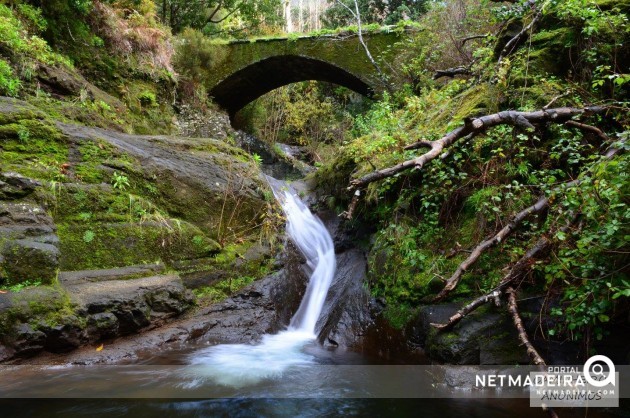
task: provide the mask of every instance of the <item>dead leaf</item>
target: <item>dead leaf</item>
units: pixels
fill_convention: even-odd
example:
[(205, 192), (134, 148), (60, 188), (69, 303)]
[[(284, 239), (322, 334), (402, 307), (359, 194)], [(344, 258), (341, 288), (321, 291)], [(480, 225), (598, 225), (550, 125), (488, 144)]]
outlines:
[(99, 352), (103, 350), (104, 346), (102, 343), (100, 346), (96, 348), (96, 351)]
[(5, 290), (0, 290), (0, 294), (5, 294), (9, 292)]

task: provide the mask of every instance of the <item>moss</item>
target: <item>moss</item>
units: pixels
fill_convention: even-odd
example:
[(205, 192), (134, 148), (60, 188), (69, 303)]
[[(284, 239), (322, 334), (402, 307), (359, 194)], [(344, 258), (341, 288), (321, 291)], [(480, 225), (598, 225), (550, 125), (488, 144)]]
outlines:
[(218, 244), (205, 236), (196, 226), (183, 222), (163, 221), (165, 222), (117, 223), (60, 224), (58, 228), (61, 254), (60, 266), (62, 270), (100, 269), (142, 264), (152, 264), (160, 260), (168, 265), (174, 261), (207, 257), (219, 249)]
[(49, 180), (58, 180), (62, 178), (61, 165), (68, 160), (68, 143), (54, 124), (48, 120), (38, 119), (19, 119), (8, 124), (0, 125), (0, 151), (0, 166), (7, 170), (11, 170), (36, 179)]
[(454, 120), (462, 120), (467, 117), (494, 113), (498, 108), (497, 103), (492, 100), (492, 97), (495, 96), (493, 87), (487, 84), (482, 84), (472, 88), (453, 99), (453, 101), (457, 108), (457, 110), (454, 116)]
[(388, 304), (385, 309), (383, 313), (384, 317), (391, 326), (396, 329), (403, 329), (406, 325), (414, 316), (416, 310), (405, 305)]
[(1, 312), (0, 313), (0, 336), (6, 338), (13, 335), (15, 326), (20, 323), (28, 323), (35, 329), (45, 326), (53, 327), (60, 324), (66, 324), (68, 320), (84, 329), (85, 323), (77, 318), (75, 307), (71, 302), (67, 293), (58, 286), (54, 286), (40, 286), (36, 288), (30, 288), (10, 295), (11, 301), (11, 307)]
[(233, 295), (240, 290), (254, 282), (255, 278), (251, 276), (240, 276), (242, 277), (230, 278), (215, 284), (197, 289), (193, 291), (194, 293), (202, 304), (219, 302)]

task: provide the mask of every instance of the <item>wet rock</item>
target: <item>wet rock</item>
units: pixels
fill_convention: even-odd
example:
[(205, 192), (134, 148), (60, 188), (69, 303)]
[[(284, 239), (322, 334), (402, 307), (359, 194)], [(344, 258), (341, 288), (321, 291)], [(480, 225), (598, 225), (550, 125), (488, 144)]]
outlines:
[(107, 269), (92, 270), (70, 271), (60, 272), (59, 277), (60, 281), (67, 285), (76, 284), (83, 282), (96, 282), (114, 280), (124, 280), (164, 273), (165, 267), (161, 262), (156, 264), (150, 264)]
[(32, 193), (37, 187), (41, 186), (41, 183), (35, 180), (23, 176), (17, 173), (9, 172), (4, 173), (0, 173), (0, 199), (10, 200), (22, 198)]
[(367, 270), (367, 265), (364, 253), (360, 250), (354, 249), (337, 255), (337, 269), (330, 288), (320, 320), (317, 325), (319, 340), (323, 343), (334, 341), (333, 345), (351, 348), (359, 345), (368, 327), (374, 322), (370, 310), (370, 295), (363, 286)]
[[(267, 186), (260, 176), (259, 169), (246, 153), (221, 141), (204, 138), (186, 138), (163, 136), (144, 136), (123, 134), (101, 129), (58, 123), (58, 127), (73, 143), (80, 145), (88, 141), (105, 141), (136, 160), (142, 168), (142, 176), (158, 188), (161, 198), (162, 207), (170, 214), (201, 228), (203, 232), (210, 236), (216, 236), (219, 227), (226, 229), (259, 224), (259, 216), (267, 212), (267, 204), (264, 199), (263, 192)], [(125, 167), (109, 167), (113, 170), (125, 171)], [(219, 245), (215, 243), (213, 250), (219, 250)]]
[(77, 324), (79, 319), (73, 316), (64, 319), (65, 323), (51, 327), (42, 327), (46, 337), (45, 342), (44, 349), (54, 353), (61, 353), (68, 352), (78, 347), (87, 342), (87, 333)]
[[(118, 334), (123, 335), (135, 332), (143, 328), (161, 323), (166, 319), (179, 315), (192, 307), (194, 303), (194, 297), (189, 291), (185, 289), (179, 277), (174, 275), (153, 276), (135, 279), (88, 282), (80, 280), (75, 276), (70, 282), (67, 275), (62, 277), (61, 281), (69, 293), (72, 301), (78, 306), (77, 311), (89, 315), (92, 319), (92, 323), (105, 320), (105, 331), (117, 328)], [(116, 318), (116, 326), (110, 315)], [(97, 314), (111, 314), (104, 317)]]
[(124, 104), (117, 99), (101, 90), (89, 82), (79, 73), (61, 66), (51, 66), (40, 63), (37, 73), (38, 80), (43, 89), (60, 96), (78, 96), (82, 91), (86, 91), (92, 100), (96, 101), (100, 100), (119, 110), (125, 109)]
[(501, 364), (528, 363), (529, 361), (524, 350), (520, 348), (517, 334), (508, 315), (502, 311), (494, 311), (490, 308), (483, 308), (463, 319), (452, 331), (439, 332), (429, 324), (434, 323), (443, 323), (459, 309), (459, 305), (453, 304), (423, 306), (420, 310), (415, 319), (411, 322), (407, 331), (412, 343), (423, 348), (431, 359), (441, 362), (452, 364)]
[(258, 281), (247, 287), (234, 296), (207, 309), (203, 313), (204, 328), (203, 333), (196, 331), (195, 336), (201, 335), (201, 339), (225, 343), (247, 343), (256, 341), (264, 334), (277, 332), (287, 327), (293, 314), (297, 310), (305, 290), (308, 279), (302, 267), (302, 259), (293, 245), (288, 244), (289, 251), (284, 262), (284, 268)]
[(50, 283), (55, 279), (59, 265), (59, 242), (53, 220), (40, 206), (29, 203), (0, 203), (0, 282), (14, 284), (26, 281), (38, 281), (44, 283)]
[(91, 341), (96, 341), (104, 339), (116, 337), (119, 333), (119, 322), (117, 316), (110, 312), (104, 312), (95, 314), (89, 316), (87, 322), (87, 333)]
[[(190, 309), (195, 303), (194, 295), (184, 287), (178, 276), (166, 275), (120, 280), (105, 280), (89, 281), (84, 279), (98, 277), (98, 272), (83, 272), (84, 277), (78, 272), (59, 275), (62, 288), (46, 286), (33, 287), (14, 293), (0, 295), (0, 322), (5, 328), (5, 335), (0, 335), (0, 361), (5, 361), (17, 356), (32, 356), (44, 350), (55, 353), (65, 353), (88, 343), (135, 333), (159, 326)], [(120, 277), (110, 269), (102, 272), (110, 277)], [(35, 330), (27, 324), (34, 323)]]
[(17, 240), (5, 244), (2, 250), (3, 256), (3, 269), (6, 276), (4, 278), (8, 284), (16, 284), (27, 280), (36, 281), (40, 281), (43, 283), (51, 283), (55, 277), (58, 265), (59, 255), (59, 251), (57, 247), (53, 245), (40, 243), (32, 240)]
[(186, 137), (207, 138), (213, 138), (222, 140), (226, 140), (230, 136), (234, 136), (237, 134), (231, 126), (227, 113), (215, 111), (211, 109), (204, 111), (196, 109), (189, 105), (181, 104), (178, 110), (177, 126), (179, 135)]
[(238, 146), (250, 154), (256, 154), (262, 159), (261, 169), (265, 174), (278, 179), (295, 179), (300, 178), (312, 170), (311, 167), (296, 159), (286, 155), (282, 149), (278, 148), (273, 148), (268, 144), (252, 135), (241, 132), (236, 136), (236, 142)]
[(42, 350), (46, 342), (46, 334), (40, 331), (33, 329), (29, 324), (21, 324), (16, 328), (13, 345), (14, 349), (12, 354), (19, 357), (28, 357), (36, 354)]

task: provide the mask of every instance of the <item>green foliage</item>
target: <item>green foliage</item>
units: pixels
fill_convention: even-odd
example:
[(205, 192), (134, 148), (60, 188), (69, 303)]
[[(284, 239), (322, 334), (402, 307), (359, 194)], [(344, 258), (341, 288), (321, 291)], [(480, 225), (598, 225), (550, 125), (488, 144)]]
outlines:
[(262, 158), (259, 154), (253, 153), (252, 156), (252, 158), (257, 165), (261, 165), (263, 162)]
[(557, 331), (566, 331), (571, 338), (577, 340), (583, 339), (588, 334), (601, 341), (605, 334), (605, 324), (612, 320), (623, 305), (629, 303), (628, 278), (624, 270), (627, 259), (624, 255), (630, 233), (627, 221), (630, 217), (630, 206), (628, 205), (629, 187), (630, 158), (625, 154), (610, 162), (604, 161), (596, 163), (583, 177), (580, 186), (568, 190), (560, 203), (565, 213), (581, 213), (582, 230), (574, 230), (567, 234), (559, 233), (555, 237), (564, 243), (550, 264), (541, 267), (550, 286), (560, 284), (563, 288), (563, 303), (560, 308), (556, 308), (555, 313), (564, 317), (566, 321)]
[(245, 276), (236, 278), (224, 280), (214, 285), (194, 290), (195, 295), (206, 302), (214, 303), (225, 299), (231, 296), (236, 292), (241, 289), (254, 282), (255, 278), (251, 276)]
[[(306, 146), (316, 161), (327, 158), (330, 154), (336, 152), (337, 146), (347, 135), (352, 123), (352, 115), (360, 107), (360, 103), (356, 103), (357, 108), (353, 109), (349, 104), (356, 99), (356, 94), (350, 92), (346, 89), (313, 81), (291, 84), (275, 90), (263, 96), (246, 107), (238, 116), (249, 125), (247, 129), (251, 131), (258, 137), (271, 144), (278, 142)], [(280, 150), (279, 155), (284, 154)]]
[(209, 0), (201, 2), (182, 0), (154, 0), (162, 22), (170, 26), (174, 33), (179, 33), (189, 27), (211, 36), (228, 36), (232, 34), (244, 37), (278, 30), (281, 23), (281, 0), (263, 0), (251, 1), (229, 0)]
[(157, 106), (157, 99), (155, 93), (151, 91), (143, 91), (138, 95), (138, 99), (143, 106), (154, 107), (152, 106)]
[[(424, 0), (358, 0), (359, 11), (362, 21), (368, 24), (372, 23), (383, 24), (394, 24), (401, 21), (418, 19), (421, 15), (427, 11), (428, 1)], [(331, 28), (335, 28), (345, 26), (356, 23), (353, 13), (355, 13), (355, 5), (354, 0), (342, 0), (344, 5), (335, 2), (326, 10), (322, 18), (326, 27)]]
[(84, 233), (83, 237), (83, 241), (88, 244), (93, 241), (95, 237), (95, 233), (91, 230), (86, 230)]
[(10, 286), (5, 289), (7, 289), (12, 292), (19, 292), (24, 289), (26, 288), (40, 286), (43, 284), (39, 281), (31, 280), (27, 280)]
[(42, 15), (41, 10), (30, 5), (26, 4), (18, 4), (17, 9), (22, 20), (28, 25), (28, 29), (33, 32), (40, 33), (45, 31), (48, 27), (48, 23)]
[(434, 254), (428, 248), (423, 245), (425, 228), (414, 228), (399, 222), (390, 224), (378, 232), (369, 260), (370, 268), (370, 288), (373, 295), (377, 297), (383, 297), (390, 305), (410, 307), (416, 306), (423, 296), (429, 294), (435, 285), (439, 285), (439, 278), (437, 274), (446, 264), (453, 265), (450, 261)]
[(7, 61), (1, 58), (0, 59), (0, 94), (10, 96), (17, 96), (21, 86), (21, 82), (19, 78), (15, 77), (13, 70)]
[(124, 191), (125, 190), (130, 187), (129, 178), (125, 175), (121, 174), (117, 172), (114, 172), (112, 176), (112, 186), (116, 189)]
[(212, 41), (197, 30), (187, 28), (179, 36), (174, 60), (175, 68), (186, 78), (200, 85), (204, 79), (209, 77), (210, 68), (227, 58), (227, 51), (223, 48), (218, 47)]
[[(42, 62), (48, 64), (62, 64), (71, 67), (71, 63), (64, 57), (52, 51), (52, 50), (45, 40), (35, 35), (30, 34), (25, 26), (13, 10), (5, 5), (0, 4), (0, 48), (10, 53), (12, 58), (17, 61), (21, 61), (30, 59)], [(41, 16), (34, 12), (34, 8), (23, 8), (19, 9), (25, 13), (28, 18), (30, 23), (39, 31), (42, 24)], [(36, 19), (34, 23), (31, 19)]]

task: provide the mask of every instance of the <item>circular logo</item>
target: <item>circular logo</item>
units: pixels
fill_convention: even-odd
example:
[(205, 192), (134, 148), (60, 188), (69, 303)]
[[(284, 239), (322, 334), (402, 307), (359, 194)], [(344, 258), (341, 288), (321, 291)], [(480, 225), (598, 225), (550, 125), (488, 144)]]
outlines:
[[(589, 358), (584, 365), (583, 372), (586, 381), (591, 385), (595, 387), (603, 387), (610, 384), (615, 385), (615, 366), (611, 359), (602, 355), (596, 355)], [(603, 367), (600, 362), (605, 364), (608, 368), (608, 373), (606, 374)]]

